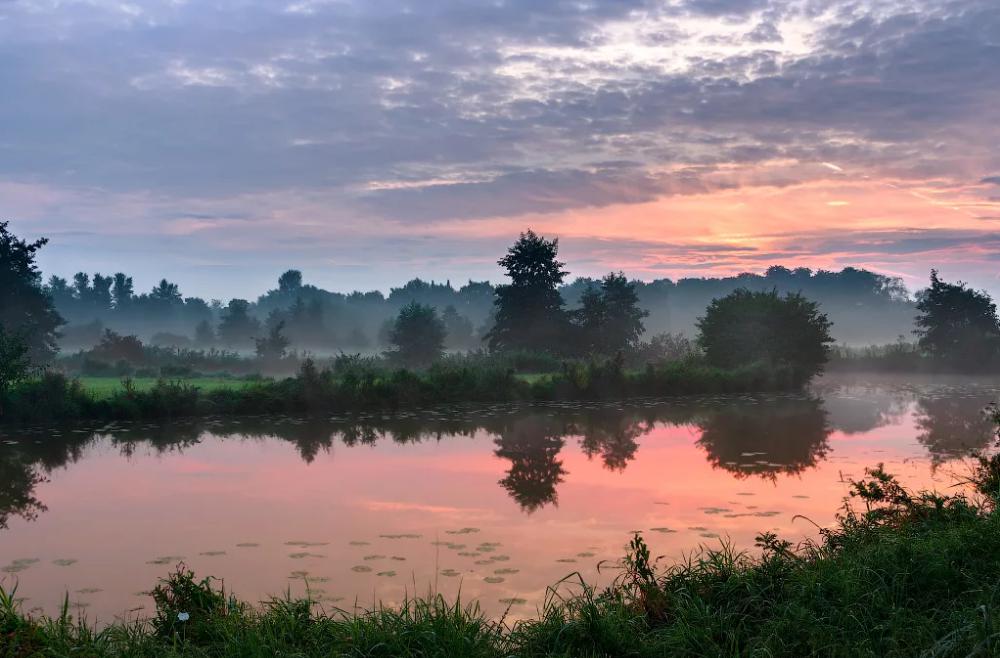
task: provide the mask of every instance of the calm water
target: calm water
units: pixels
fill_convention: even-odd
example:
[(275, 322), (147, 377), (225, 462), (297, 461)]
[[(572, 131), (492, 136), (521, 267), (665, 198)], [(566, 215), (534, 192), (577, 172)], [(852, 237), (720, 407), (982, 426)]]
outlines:
[(436, 590), (476, 599), (494, 614), (511, 605), (514, 615), (532, 614), (550, 584), (576, 570), (593, 583), (607, 583), (615, 573), (596, 569), (599, 561), (619, 558), (632, 531), (642, 530), (656, 553), (675, 559), (702, 544), (717, 545), (723, 538), (750, 549), (757, 531), (772, 529), (793, 540), (814, 536), (815, 524), (831, 524), (850, 479), (880, 461), (910, 484), (947, 489), (969, 451), (989, 445), (993, 430), (980, 410), (1000, 396), (996, 381), (824, 380), (809, 395), (723, 396), (589, 405), (455, 407), (395, 414), (310, 419), (282, 418), (205, 421), (169, 425), (117, 424), (98, 427), (8, 431), (0, 436), (0, 573), (8, 588), (16, 579), (25, 607), (54, 612), (67, 592), (74, 610), (99, 621), (150, 611), (146, 591), (180, 559), (200, 574), (218, 576), (242, 598), (256, 600), (286, 591), (304, 593), (307, 583), (326, 607), (399, 601), (408, 593)]

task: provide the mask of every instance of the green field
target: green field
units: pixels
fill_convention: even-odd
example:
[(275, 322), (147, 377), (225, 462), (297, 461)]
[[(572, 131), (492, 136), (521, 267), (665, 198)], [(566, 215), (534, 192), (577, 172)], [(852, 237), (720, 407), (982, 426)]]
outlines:
[[(197, 378), (186, 378), (181, 380), (184, 384), (199, 388), (206, 392), (221, 389), (240, 389), (256, 383), (256, 381), (231, 378), (213, 377), (201, 377)], [(110, 397), (114, 392), (123, 390), (122, 378), (116, 377), (80, 377), (79, 380), (85, 391), (99, 399)], [(137, 391), (148, 391), (157, 383), (157, 378), (149, 377), (147, 378), (133, 378), (132, 382)]]

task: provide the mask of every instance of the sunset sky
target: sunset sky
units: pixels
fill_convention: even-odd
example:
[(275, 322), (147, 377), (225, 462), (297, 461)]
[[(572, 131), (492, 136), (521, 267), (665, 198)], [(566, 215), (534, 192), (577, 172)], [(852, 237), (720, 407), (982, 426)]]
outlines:
[(500, 280), (495, 261), (518, 232), (528, 227), (559, 238), (572, 275), (598, 275), (615, 268), (642, 279), (761, 271), (771, 264), (833, 268), (858, 265), (903, 277), (912, 291), (924, 284), (930, 267), (1000, 295), (1000, 3), (996, 0), (467, 0), (186, 0), (142, 1), (0, 0), (0, 214), (20, 236), (51, 238), (40, 263), (47, 274), (127, 271), (143, 291), (164, 275), (190, 295), (254, 297), (289, 267), (304, 269), (306, 281), (337, 290), (387, 288), (411, 278)]

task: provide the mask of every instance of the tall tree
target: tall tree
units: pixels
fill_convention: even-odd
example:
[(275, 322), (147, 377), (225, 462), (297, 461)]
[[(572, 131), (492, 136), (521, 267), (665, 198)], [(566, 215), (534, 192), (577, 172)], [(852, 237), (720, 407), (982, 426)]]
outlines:
[(124, 309), (130, 304), (134, 295), (134, 290), (132, 277), (127, 276), (120, 272), (115, 274), (113, 278), (112, 296), (115, 309)]
[(640, 308), (635, 282), (631, 282), (620, 272), (611, 272), (602, 279), (598, 288), (590, 284), (580, 296), (580, 308), (572, 313), (577, 329), (583, 351), (608, 354), (623, 350), (636, 344), (644, 331), (643, 320), (650, 313)]
[(998, 318), (996, 305), (987, 293), (971, 289), (961, 282), (954, 284), (941, 281), (936, 270), (932, 270), (930, 287), (918, 293), (916, 328), (920, 347), (932, 356), (962, 368), (971, 369), (985, 367), (1000, 356), (1000, 322)]
[(57, 350), (57, 329), (64, 322), (55, 309), (51, 298), (41, 286), (41, 275), (35, 262), (37, 251), (48, 242), (44, 238), (30, 243), (18, 238), (9, 231), (7, 222), (0, 222), (0, 325), (9, 333), (20, 335), (27, 344), (29, 358), (33, 364), (40, 365), (48, 362)]
[(548, 240), (529, 230), (523, 233), (498, 264), (505, 269), (511, 283), (496, 287), (495, 312), (495, 324), (486, 336), (490, 350), (526, 349), (548, 351), (563, 351), (569, 322), (563, 300), (558, 289), (567, 274), (563, 267), (564, 263), (557, 260), (558, 239)]
[(302, 288), (302, 273), (298, 270), (290, 269), (283, 273), (278, 280), (279, 292), (291, 294), (295, 293)]
[(388, 340), (395, 349), (389, 352), (389, 356), (403, 365), (416, 367), (428, 365), (443, 355), (446, 332), (444, 324), (433, 307), (412, 302), (401, 309), (389, 332)]
[(229, 346), (243, 346), (248, 345), (260, 334), (261, 328), (260, 322), (254, 317), (249, 314), (249, 301), (241, 299), (232, 299), (224, 311), (218, 329), (218, 337), (225, 344)]

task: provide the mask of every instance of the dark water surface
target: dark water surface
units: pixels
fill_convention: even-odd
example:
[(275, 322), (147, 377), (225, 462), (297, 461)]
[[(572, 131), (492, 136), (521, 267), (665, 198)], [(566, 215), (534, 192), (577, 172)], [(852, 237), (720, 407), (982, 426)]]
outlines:
[(476, 598), (492, 613), (533, 614), (550, 584), (575, 571), (592, 583), (607, 584), (615, 572), (596, 568), (601, 560), (617, 560), (632, 531), (642, 530), (656, 553), (675, 559), (698, 547), (726, 540), (749, 550), (758, 531), (774, 530), (793, 541), (815, 536), (816, 526), (832, 523), (850, 479), (880, 461), (910, 485), (949, 490), (970, 451), (990, 445), (993, 431), (981, 409), (1000, 397), (1000, 382), (964, 379), (853, 378), (821, 380), (809, 394), (724, 396), (588, 404), (458, 407), (317, 419), (288, 418), (218, 419), (160, 425), (120, 423), (98, 427), (6, 430), (0, 434), (0, 576), (8, 589), (16, 582), (25, 608), (55, 612), (67, 593), (73, 611), (98, 621), (151, 612), (147, 591), (181, 559), (199, 574), (223, 577), (227, 588), (248, 601), (307, 588), (327, 607), (369, 606), (376, 600), (391, 603), (432, 588), (449, 596)]

